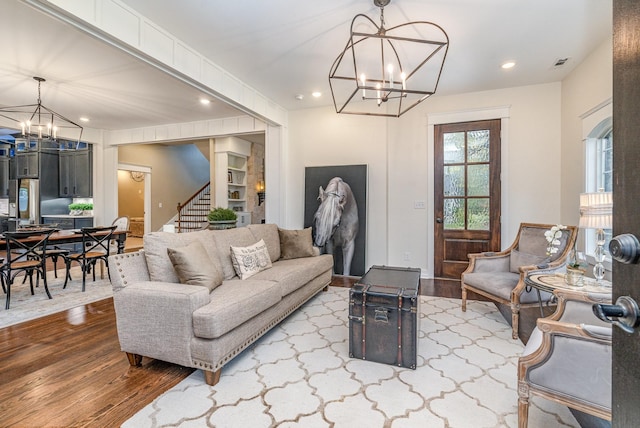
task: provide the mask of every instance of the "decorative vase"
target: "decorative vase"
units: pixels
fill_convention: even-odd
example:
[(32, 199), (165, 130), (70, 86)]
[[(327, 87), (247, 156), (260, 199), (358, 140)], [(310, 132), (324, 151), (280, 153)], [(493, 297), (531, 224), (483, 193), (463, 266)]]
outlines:
[(567, 267), (565, 277), (565, 281), (568, 285), (577, 286), (583, 286), (583, 279), (585, 271), (583, 269)]
[(236, 226), (237, 220), (224, 220), (222, 221), (209, 221), (209, 229), (212, 230), (222, 230), (227, 229), (236, 228)]

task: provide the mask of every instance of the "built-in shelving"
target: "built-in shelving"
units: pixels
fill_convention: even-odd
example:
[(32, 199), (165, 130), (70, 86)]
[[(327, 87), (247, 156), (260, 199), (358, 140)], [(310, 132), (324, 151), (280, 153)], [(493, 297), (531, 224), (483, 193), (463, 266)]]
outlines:
[(251, 213), (247, 211), (248, 167), (248, 159), (251, 153), (251, 143), (234, 137), (229, 137), (222, 139), (217, 139), (215, 146), (215, 197), (214, 206), (225, 206), (235, 211), (238, 216), (238, 227), (246, 226), (251, 223)]

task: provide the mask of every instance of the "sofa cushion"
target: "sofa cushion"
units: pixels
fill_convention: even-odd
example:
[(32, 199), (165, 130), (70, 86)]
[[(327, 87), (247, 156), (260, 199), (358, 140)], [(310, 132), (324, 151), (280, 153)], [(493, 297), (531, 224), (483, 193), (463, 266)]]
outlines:
[(279, 302), (281, 299), (277, 282), (251, 279), (247, 280), (232, 279), (226, 280), (210, 294), (210, 303), (193, 311), (193, 327), (195, 336), (207, 339), (214, 339), (221, 336)]
[(236, 273), (240, 279), (245, 280), (263, 270), (270, 268), (272, 265), (267, 247), (264, 241), (262, 239), (255, 244), (245, 247), (239, 247), (231, 246), (231, 250), (230, 252), (233, 265)]
[(262, 239), (265, 243), (269, 252), (271, 262), (274, 262), (280, 258), (280, 240), (277, 224), (250, 224), (246, 226), (253, 234), (256, 242)]
[(548, 260), (547, 257), (526, 253), (513, 249), (510, 254), (510, 272), (515, 273), (520, 273), (519, 267), (524, 266), (538, 265)]
[(215, 243), (212, 237), (214, 231), (205, 230), (187, 233), (153, 232), (144, 235), (143, 242), (145, 253), (145, 257), (148, 267), (151, 281), (161, 281), (177, 283), (180, 281), (168, 255), (167, 248), (175, 248), (185, 246), (196, 240), (201, 242), (212, 262), (218, 261), (217, 250)]
[(212, 262), (201, 242), (197, 240), (185, 246), (174, 248), (167, 248), (167, 252), (179, 279), (180, 283), (207, 287), (211, 291), (222, 283), (223, 277), (217, 262)]
[(281, 251), (281, 259), (285, 260), (289, 259), (305, 257), (310, 257), (315, 255), (313, 247), (312, 228), (311, 227), (301, 230), (292, 230), (278, 229)]
[(231, 251), (231, 246), (245, 247), (256, 243), (257, 242), (251, 231), (245, 227), (237, 228), (222, 230), (217, 230), (213, 231), (214, 240), (217, 254), (222, 270), (225, 279), (232, 279), (236, 274), (232, 263), (230, 251)]
[(316, 257), (311, 257), (283, 260), (273, 263), (272, 268), (261, 272), (255, 275), (252, 279), (268, 280), (277, 282), (280, 288), (283, 297), (303, 286), (315, 278), (328, 270), (332, 270), (333, 266), (333, 256), (326, 254)]

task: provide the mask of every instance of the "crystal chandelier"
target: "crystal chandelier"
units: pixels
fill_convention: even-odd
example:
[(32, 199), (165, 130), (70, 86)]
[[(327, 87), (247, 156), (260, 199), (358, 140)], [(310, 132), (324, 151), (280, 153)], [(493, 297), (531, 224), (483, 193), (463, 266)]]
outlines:
[(33, 79), (38, 82), (38, 94), (37, 103), (33, 104), (16, 106), (0, 107), (0, 117), (5, 126), (12, 128), (17, 127), (22, 138), (27, 139), (40, 139), (57, 140), (59, 136), (64, 136), (65, 139), (73, 139), (79, 142), (84, 128), (42, 104), (41, 97), (41, 83), (46, 81), (44, 78), (35, 76)]
[(338, 55), (330, 69), (329, 80), (334, 104), (337, 113), (398, 117), (435, 93), (440, 77), (448, 49), (449, 41), (447, 33), (438, 25), (430, 22), (422, 21), (410, 22), (385, 29), (384, 8), (391, 0), (374, 0), (374, 5), (380, 8), (380, 25), (364, 14), (357, 14), (352, 20), (349, 39), (343, 51)]

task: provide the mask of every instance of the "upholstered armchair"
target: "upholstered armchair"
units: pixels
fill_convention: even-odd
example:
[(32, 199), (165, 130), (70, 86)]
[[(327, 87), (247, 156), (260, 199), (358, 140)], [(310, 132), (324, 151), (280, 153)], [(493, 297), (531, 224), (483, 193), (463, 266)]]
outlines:
[[(521, 308), (536, 306), (540, 303), (537, 291), (531, 289), (525, 285), (525, 279), (528, 274), (541, 270), (548, 272), (560, 271), (566, 269), (566, 259), (573, 247), (577, 236), (577, 226), (568, 226), (561, 230), (555, 254), (547, 255), (548, 243), (544, 233), (549, 231), (554, 225), (543, 224), (521, 223), (516, 238), (510, 247), (500, 252), (490, 252), (469, 254), (469, 267), (461, 274), (462, 300), (462, 310), (466, 312), (466, 307), (468, 291), (474, 292), (496, 302), (510, 306), (512, 314), (512, 335), (514, 339), (518, 339), (519, 316)], [(553, 296), (549, 293), (540, 292), (540, 299), (544, 302), (549, 302)]]
[(537, 323), (518, 363), (518, 419), (520, 428), (526, 428), (528, 424), (529, 399), (531, 395), (539, 396), (572, 408), (607, 420), (611, 420), (611, 382), (612, 370), (611, 325), (601, 321), (593, 314), (592, 307), (593, 303), (611, 303), (611, 294), (593, 293), (589, 294), (568, 290), (556, 290), (558, 306), (554, 314), (550, 317), (538, 319)]

